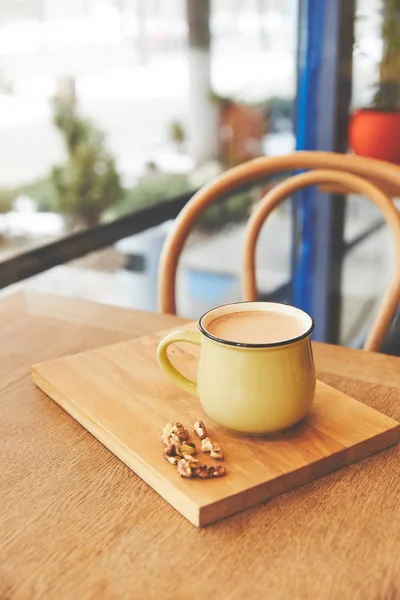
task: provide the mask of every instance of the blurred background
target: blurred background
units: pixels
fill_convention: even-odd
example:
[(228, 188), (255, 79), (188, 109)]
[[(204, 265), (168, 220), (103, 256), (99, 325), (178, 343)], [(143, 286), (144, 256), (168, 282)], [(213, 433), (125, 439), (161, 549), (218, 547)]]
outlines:
[[(194, 191), (228, 168), (255, 157), (281, 155), (297, 149), (322, 149), (352, 153), (347, 132), (353, 113), (373, 105), (390, 26), (395, 29), (391, 44), (400, 57), (399, 0), (70, 0), (0, 0), (0, 284), (3, 294), (16, 290), (22, 280), (32, 289), (155, 311), (158, 260), (163, 243), (177, 213)], [(263, 229), (257, 253), (257, 276), (260, 298), (292, 302), (311, 311), (317, 320), (316, 339), (360, 347), (392, 270), (391, 237), (379, 213), (368, 200), (354, 195), (334, 197), (312, 190), (291, 199), (274, 212)], [(240, 299), (240, 264), (244, 227), (252, 208), (274, 181), (265, 179), (212, 206), (200, 219), (181, 258), (178, 279), (178, 314), (194, 319), (211, 306)]]

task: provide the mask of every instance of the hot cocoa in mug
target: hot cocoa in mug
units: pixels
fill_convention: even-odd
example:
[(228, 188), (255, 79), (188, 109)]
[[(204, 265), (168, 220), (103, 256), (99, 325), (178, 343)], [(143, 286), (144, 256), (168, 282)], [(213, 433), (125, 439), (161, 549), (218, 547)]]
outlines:
[[(249, 434), (264, 434), (282, 430), (295, 424), (307, 414), (314, 399), (316, 380), (310, 337), (314, 327), (313, 319), (305, 312), (292, 306), (278, 303), (256, 302), (243, 302), (218, 307), (204, 314), (199, 321), (199, 332), (177, 331), (166, 336), (159, 344), (157, 353), (160, 366), (179, 387), (200, 399), (201, 405), (208, 416), (221, 425), (237, 432)], [(168, 346), (176, 342), (189, 342), (201, 347), (198, 369), (197, 383), (191, 381), (176, 370), (169, 360), (167, 353)]]

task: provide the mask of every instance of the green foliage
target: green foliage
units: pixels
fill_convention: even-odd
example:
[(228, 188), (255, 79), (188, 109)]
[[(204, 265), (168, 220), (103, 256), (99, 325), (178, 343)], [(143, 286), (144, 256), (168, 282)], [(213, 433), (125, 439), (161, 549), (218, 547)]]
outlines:
[[(115, 207), (113, 212), (119, 215), (131, 212), (144, 205), (150, 205), (187, 192), (192, 189), (188, 179), (185, 175), (158, 173), (142, 179), (136, 187), (125, 191), (123, 200)], [(197, 222), (195, 226), (204, 231), (212, 231), (220, 229), (229, 224), (242, 222), (248, 219), (250, 209), (255, 199), (254, 191), (246, 191), (222, 200), (210, 206)]]
[[(190, 191), (192, 187), (187, 176), (178, 174), (157, 173), (142, 179), (134, 188), (124, 189), (122, 199), (114, 204), (109, 212), (109, 216), (115, 217), (130, 213), (141, 207), (157, 203)], [(197, 227), (204, 231), (214, 231), (220, 229), (229, 224), (242, 222), (248, 219), (250, 209), (255, 200), (254, 191), (243, 192), (222, 200), (210, 206), (197, 222)], [(60, 208), (54, 198), (54, 190), (52, 181), (48, 178), (42, 178), (22, 187), (18, 193), (24, 193), (36, 201), (39, 211), (56, 211)], [(11, 206), (9, 202), (2, 204), (2, 197), (13, 200), (17, 194), (11, 190), (0, 190), (0, 212), (7, 212)]]
[[(150, 205), (192, 190), (189, 179), (184, 175), (159, 173), (143, 179), (136, 187), (125, 191), (124, 199), (115, 207), (114, 212), (118, 215), (129, 213), (144, 205)], [(203, 231), (214, 231), (220, 229), (229, 224), (242, 222), (248, 219), (250, 209), (256, 197), (253, 190), (236, 194), (220, 201), (209, 207), (196, 223), (197, 228)]]
[[(8, 212), (12, 209), (14, 200), (17, 195), (17, 191), (12, 189), (0, 189), (0, 213), (4, 214)], [(7, 235), (0, 232), (0, 244), (2, 245), (7, 236)]]
[(40, 212), (52, 212), (57, 211), (57, 203), (55, 199), (53, 186), (49, 177), (43, 177), (21, 187), (19, 192), (28, 196), (35, 201), (37, 207)]
[(184, 128), (181, 122), (177, 121), (175, 121), (170, 124), (169, 136), (171, 140), (177, 144), (183, 144), (184, 141), (185, 143), (186, 137), (186, 133)]
[(9, 212), (12, 208), (14, 200), (17, 196), (17, 191), (14, 189), (0, 189), (0, 213), (5, 213)]
[(73, 156), (76, 151), (82, 143), (94, 142), (98, 142), (102, 143), (103, 137), (101, 133), (94, 127), (90, 121), (77, 115), (75, 104), (65, 100), (55, 99), (53, 102), (53, 123), (62, 134), (64, 139), (69, 156)]
[(147, 177), (144, 177), (134, 188), (126, 189), (122, 199), (114, 208), (114, 212), (118, 215), (127, 214), (142, 206), (153, 204), (184, 193), (190, 191), (191, 187), (188, 179), (186, 175), (162, 173), (155, 173)]
[(77, 113), (75, 106), (68, 102), (57, 100), (54, 104), (54, 123), (63, 136), (68, 156), (67, 162), (52, 169), (50, 179), (53, 189), (55, 204), (59, 212), (69, 216), (74, 223), (79, 223), (89, 226), (97, 224), (105, 211), (114, 205), (122, 196), (122, 188), (113, 157), (106, 150), (104, 144), (104, 135), (88, 120), (81, 118)]
[(384, 0), (383, 4), (384, 8), (384, 23), (382, 28), (383, 48), (383, 53), (379, 68), (380, 80), (375, 93), (373, 103), (374, 107), (378, 108), (385, 111), (395, 111), (400, 109), (400, 0)]
[(251, 207), (254, 202), (254, 193), (250, 190), (229, 197), (211, 205), (200, 218), (197, 222), (196, 226), (203, 231), (212, 231), (221, 229), (227, 225), (234, 223), (239, 223), (248, 219)]
[[(161, 173), (156, 171), (145, 177), (133, 188), (123, 190), (113, 159), (104, 147), (104, 135), (87, 120), (81, 118), (70, 104), (55, 102), (54, 122), (64, 137), (68, 158), (65, 164), (53, 168), (49, 177), (40, 179), (22, 187), (19, 191), (28, 195), (37, 202), (39, 210), (60, 212), (70, 217), (73, 222), (88, 225), (97, 224), (104, 212), (113, 217), (129, 213), (142, 206), (154, 204), (190, 191), (192, 187), (187, 175)], [(246, 191), (229, 197), (210, 207), (198, 222), (198, 227), (204, 230), (213, 230), (221, 228), (228, 224), (246, 220), (251, 206), (254, 201), (254, 192)]]

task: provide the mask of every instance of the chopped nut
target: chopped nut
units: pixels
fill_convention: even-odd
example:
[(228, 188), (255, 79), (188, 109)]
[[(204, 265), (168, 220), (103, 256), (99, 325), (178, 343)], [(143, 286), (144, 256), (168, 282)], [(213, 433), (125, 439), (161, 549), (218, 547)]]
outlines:
[(177, 448), (177, 453), (181, 456), (183, 456), (183, 454), (187, 454), (191, 455), (196, 454), (196, 448), (186, 442), (183, 442), (185, 443), (179, 445)]
[(184, 441), (188, 440), (189, 436), (188, 432), (185, 428), (182, 423), (178, 422), (174, 422), (166, 425), (163, 429), (161, 437), (161, 441), (166, 445), (174, 444), (178, 445)]
[(212, 442), (210, 438), (207, 437), (202, 440), (201, 446), (201, 450), (206, 453), (210, 453), (211, 458), (219, 460), (223, 460), (223, 454), (221, 448), (221, 446)]
[(193, 473), (195, 477), (202, 478), (211, 478), (224, 476), (226, 473), (226, 469), (220, 465), (216, 466), (199, 465), (194, 467)]
[(204, 422), (200, 420), (197, 420), (194, 424), (194, 431), (196, 434), (200, 439), (204, 439), (207, 435), (207, 431)]
[(176, 447), (174, 444), (169, 444), (166, 448), (163, 455), (166, 460), (172, 464), (176, 465), (179, 461), (179, 457), (177, 456)]
[(171, 439), (173, 432), (173, 424), (167, 423), (169, 424), (166, 424), (162, 431), (161, 440), (162, 440), (164, 444), (168, 445), (171, 443)]
[(194, 476), (194, 469), (197, 467), (193, 467), (187, 460), (183, 459), (180, 459), (178, 463), (177, 468), (178, 474), (182, 477), (189, 478), (193, 478)]
[[(163, 456), (169, 463), (177, 466), (177, 472), (181, 477), (190, 478), (211, 478), (224, 476), (226, 472), (225, 468), (221, 466), (208, 466), (204, 464), (200, 464), (198, 459), (193, 456), (196, 452), (196, 445), (192, 442), (188, 441), (189, 435), (183, 424), (179, 422), (174, 422), (166, 425), (163, 429), (161, 439), (166, 447)], [(201, 440), (201, 449), (203, 452), (210, 453), (210, 457), (221, 461), (223, 457), (221, 446), (212, 442), (212, 440), (207, 436), (206, 427), (202, 421), (196, 421), (194, 425), (195, 432)]]
[(224, 458), (224, 457), (221, 450), (217, 450), (216, 447), (213, 447), (210, 452), (210, 457), (217, 460), (223, 460)]
[(172, 457), (177, 455), (177, 449), (175, 445), (173, 444), (169, 444), (166, 448), (164, 453), (166, 457), (167, 456)]
[(165, 425), (162, 431), (162, 435), (164, 436), (165, 434), (166, 436), (171, 434), (172, 432), (173, 434), (173, 424), (169, 424), (169, 423)]
[(182, 423), (178, 422), (174, 422), (172, 423), (173, 429), (172, 433), (176, 433), (181, 441), (185, 441), (189, 439), (189, 434), (188, 432)]
[(196, 467), (195, 465), (194, 473), (196, 477), (203, 478), (207, 478), (209, 477), (208, 473), (208, 469), (207, 465), (197, 465)]
[(174, 444), (178, 446), (181, 442), (177, 434), (171, 433), (163, 433), (161, 436), (161, 441), (166, 445)]
[(219, 465), (217, 466), (212, 466), (208, 467), (208, 476), (211, 477), (220, 477), (225, 475), (226, 474), (226, 470), (224, 466)]
[(201, 446), (201, 451), (206, 453), (211, 452), (211, 451), (213, 448), (213, 444), (210, 438), (208, 437), (204, 437), (206, 438), (202, 439)]
[(195, 458), (191, 455), (187, 454), (183, 454), (182, 457), (184, 459), (188, 461), (188, 462), (197, 463), (199, 462), (198, 459)]

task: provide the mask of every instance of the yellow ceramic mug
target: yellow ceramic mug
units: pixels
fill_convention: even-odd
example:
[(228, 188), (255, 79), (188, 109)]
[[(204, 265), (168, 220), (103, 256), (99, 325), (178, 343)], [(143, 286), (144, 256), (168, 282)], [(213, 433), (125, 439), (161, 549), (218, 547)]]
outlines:
[[(260, 302), (242, 302), (218, 307), (208, 312), (199, 319), (200, 332), (177, 331), (166, 336), (158, 346), (157, 355), (160, 366), (171, 379), (183, 390), (199, 398), (205, 412), (216, 422), (235, 431), (248, 434), (263, 434), (282, 430), (293, 425), (304, 417), (311, 407), (314, 398), (316, 379), (310, 338), (314, 325), (312, 318), (302, 310), (284, 304)], [(213, 336), (207, 326), (218, 317), (232, 313), (252, 311), (270, 311), (296, 317), (301, 323), (304, 330), (301, 335), (270, 344), (247, 344), (224, 340)], [(167, 354), (168, 345), (177, 342), (189, 342), (201, 347), (198, 369), (197, 384), (184, 377), (171, 363)]]

